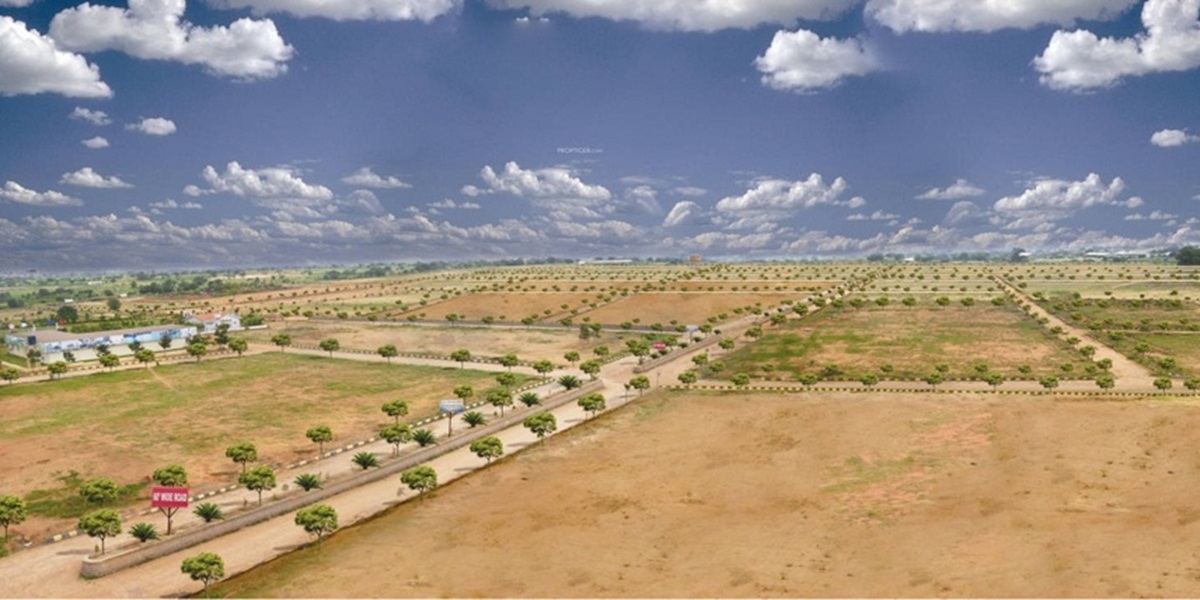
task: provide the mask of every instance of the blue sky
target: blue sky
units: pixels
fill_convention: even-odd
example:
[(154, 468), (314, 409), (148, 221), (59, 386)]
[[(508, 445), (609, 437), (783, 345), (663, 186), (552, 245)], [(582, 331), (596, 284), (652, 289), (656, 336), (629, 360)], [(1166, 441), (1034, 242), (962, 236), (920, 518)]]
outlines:
[(138, 0), (82, 3), (45, 0), (0, 1), (0, 271), (162, 269), (480, 258), (628, 256), (742, 258), (805, 258), (897, 253), (1075, 249), (1140, 250), (1200, 243), (1200, 0), (690, 0)]

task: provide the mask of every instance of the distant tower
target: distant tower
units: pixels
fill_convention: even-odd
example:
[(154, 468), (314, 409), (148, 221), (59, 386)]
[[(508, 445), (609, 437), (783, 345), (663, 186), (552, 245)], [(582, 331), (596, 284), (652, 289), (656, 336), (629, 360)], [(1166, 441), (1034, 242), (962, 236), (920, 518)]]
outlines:
[(693, 254), (688, 257), (689, 264), (693, 266), (697, 266), (701, 263), (702, 259), (701, 255), (697, 254)]

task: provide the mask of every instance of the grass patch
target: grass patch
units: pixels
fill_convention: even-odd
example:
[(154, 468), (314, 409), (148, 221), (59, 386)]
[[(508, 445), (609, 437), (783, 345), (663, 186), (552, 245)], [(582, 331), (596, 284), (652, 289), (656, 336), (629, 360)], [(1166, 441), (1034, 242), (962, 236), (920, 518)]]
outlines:
[(79, 494), (79, 490), (84, 481), (77, 471), (72, 470), (65, 474), (60, 474), (55, 478), (62, 484), (59, 488), (34, 490), (24, 496), (29, 514), (55, 518), (77, 518), (90, 511), (101, 508), (123, 508), (134, 503), (146, 486), (144, 482), (124, 485), (119, 488), (118, 497), (113, 502), (102, 505), (87, 504)]

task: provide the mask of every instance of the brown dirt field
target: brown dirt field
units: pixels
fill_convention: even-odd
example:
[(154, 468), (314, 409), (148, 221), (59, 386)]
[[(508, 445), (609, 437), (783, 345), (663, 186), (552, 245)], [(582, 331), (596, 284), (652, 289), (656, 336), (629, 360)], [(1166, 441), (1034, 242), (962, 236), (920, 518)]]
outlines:
[(692, 291), (751, 291), (758, 287), (760, 291), (795, 292), (800, 293), (824, 290), (843, 283), (842, 281), (813, 280), (812, 281), (796, 280), (725, 281), (724, 281), (687, 280), (668, 283), (665, 287), (669, 290)]
[(636, 294), (602, 307), (580, 314), (591, 318), (592, 322), (615, 324), (638, 318), (643, 326), (659, 322), (665, 325), (674, 320), (682, 324), (702, 324), (710, 317), (726, 311), (732, 318), (734, 308), (747, 307), (759, 302), (764, 310), (784, 300), (800, 300), (808, 297), (805, 293), (786, 293), (737, 292), (729, 293), (685, 292), (659, 292)]
[[(427, 319), (442, 319), (448, 314), (465, 315), (466, 319), (476, 321), (488, 316), (498, 319), (503, 316), (508, 321), (518, 321), (524, 317), (536, 314), (540, 318), (549, 319), (552, 315), (569, 314), (570, 309), (587, 309), (587, 302), (597, 302), (596, 294), (546, 292), (548, 293), (475, 293), (452, 298), (426, 307), (412, 307), (408, 314), (425, 313)], [(565, 303), (570, 307), (564, 310), (560, 307)], [(544, 314), (543, 310), (551, 310), (550, 316)]]
[(1200, 585), (1195, 549), (1200, 541), (1200, 509), (1196, 509), (1198, 455), (1191, 435), (1200, 424), (1200, 406), (1193, 402), (1091, 402), (987, 396), (907, 398), (891, 395), (715, 396), (676, 394), (665, 400), (650, 397), (442, 489), (426, 502), (405, 504), (382, 518), (332, 537), (318, 553), (313, 548), (282, 558), (219, 587), (217, 595), (304, 597), (947, 597), (1194, 597)]

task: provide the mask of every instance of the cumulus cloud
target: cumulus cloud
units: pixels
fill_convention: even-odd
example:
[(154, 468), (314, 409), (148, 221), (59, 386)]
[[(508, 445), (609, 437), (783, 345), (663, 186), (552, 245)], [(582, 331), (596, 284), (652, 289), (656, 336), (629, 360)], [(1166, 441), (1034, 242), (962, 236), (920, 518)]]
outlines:
[(81, 141), (81, 144), (90, 149), (100, 149), (108, 147), (110, 145), (107, 139), (100, 136), (86, 139)]
[(4, 187), (0, 189), (0, 197), (18, 203), (37, 206), (80, 206), (84, 203), (80, 200), (55, 191), (38, 192), (24, 187), (11, 180), (5, 183)]
[(929, 32), (966, 31), (988, 32), (1008, 28), (1029, 28), (1044, 24), (1070, 25), (1079, 20), (1103, 20), (1114, 19), (1138, 0), (1006, 0), (1002, 2), (985, 2), (977, 0), (868, 0), (865, 10), (866, 14), (875, 20), (898, 32), (915, 31)]
[(181, 203), (173, 199), (168, 199), (158, 202), (150, 203), (149, 206), (156, 209), (173, 209), (196, 210), (202, 209), (204, 206), (199, 203), (191, 201), (186, 201)]
[(150, 118), (144, 118), (139, 122), (126, 125), (126, 129), (132, 131), (136, 131), (147, 135), (162, 136), (170, 135), (176, 132), (177, 128), (174, 122), (165, 118), (154, 117)]
[(662, 227), (675, 227), (691, 225), (700, 221), (703, 212), (701, 208), (697, 203), (690, 201), (680, 201), (673, 206), (664, 219), (662, 223)]
[(721, 1), (671, 0), (487, 0), (492, 6), (503, 9), (527, 8), (535, 17), (560, 13), (578, 17), (596, 17), (619, 21), (636, 21), (651, 29), (687, 31), (712, 31), (729, 28), (751, 28), (765, 24), (791, 25), (798, 20), (827, 20), (837, 17), (856, 4), (860, 0), (763, 0), (727, 2)]
[(672, 189), (671, 192), (679, 196), (692, 197), (698, 197), (706, 195), (707, 191), (706, 189), (694, 186), (680, 186)]
[(1168, 213), (1159, 210), (1155, 210), (1148, 214), (1134, 213), (1125, 216), (1123, 220), (1128, 221), (1171, 221), (1178, 218), (1178, 215)]
[(1186, 71), (1200, 66), (1200, 0), (1147, 0), (1143, 6), (1141, 17), (1145, 31), (1129, 38), (1100, 37), (1088, 30), (1056, 31), (1042, 54), (1034, 59), (1034, 66), (1041, 72), (1040, 81), (1044, 86), (1063, 91), (1083, 91), (1114, 86), (1127, 77), (1163, 72)]
[(372, 188), (383, 189), (398, 189), (411, 188), (412, 186), (393, 176), (383, 177), (373, 172), (370, 167), (364, 167), (357, 170), (352, 174), (342, 178), (341, 181), (349, 185)]
[(479, 210), (482, 206), (473, 202), (456, 202), (455, 200), (447, 198), (428, 204), (429, 208), (443, 209)]
[(775, 179), (762, 179), (757, 181), (754, 186), (742, 195), (727, 197), (719, 201), (716, 206), (717, 211), (729, 213), (760, 210), (783, 211), (792, 211), (805, 209), (824, 204), (835, 204), (847, 189), (847, 184), (843, 178), (839, 177), (827, 185), (820, 174), (812, 173), (807, 180), (794, 181)]
[(334, 197), (330, 189), (321, 185), (311, 185), (303, 181), (296, 171), (287, 167), (273, 167), (255, 170), (243, 168), (237, 161), (227, 163), (224, 171), (220, 172), (211, 165), (205, 167), (201, 175), (209, 185), (210, 189), (202, 189), (192, 185), (185, 188), (185, 193), (194, 196), (219, 192), (230, 193), (243, 197), (263, 199), (268, 198), (298, 198), (320, 200), (328, 200)]
[(894, 221), (899, 218), (899, 215), (889, 213), (881, 210), (877, 210), (870, 214), (858, 213), (854, 213), (846, 217), (846, 221)]
[(1164, 129), (1156, 132), (1151, 137), (1151, 143), (1157, 146), (1166, 148), (1171, 147), (1176, 147), (1195, 142), (1200, 141), (1200, 136), (1188, 133), (1186, 130), (1168, 129)]
[(75, 107), (73, 111), (68, 115), (70, 119), (78, 120), (82, 120), (97, 126), (103, 126), (111, 123), (111, 119), (106, 112), (98, 110), (92, 110), (82, 107)]
[(7, 16), (0, 16), (0, 96), (9, 96), (54, 93), (70, 97), (93, 98), (106, 98), (114, 96), (111, 88), (101, 80), (98, 67), (88, 62), (83, 56), (60, 49), (54, 40), (28, 28), (26, 24)]
[(755, 66), (763, 74), (761, 80), (763, 84), (775, 89), (800, 93), (811, 93), (839, 85), (848, 77), (866, 75), (879, 69), (880, 65), (873, 53), (860, 39), (850, 39), (822, 38), (811, 31), (800, 29), (794, 32), (777, 31), (765, 53), (755, 59)]
[(227, 26), (199, 27), (182, 19), (186, 6), (185, 0), (129, 0), (129, 9), (85, 3), (58, 13), (50, 24), (50, 36), (64, 49), (82, 52), (118, 50), (140, 59), (165, 60), (201, 65), (212, 75), (248, 80), (274, 77), (286, 72), (286, 62), (293, 56), (293, 48), (284, 41), (271, 20), (239, 19)]
[(1035, 181), (1020, 195), (1001, 198), (992, 206), (996, 214), (993, 219), (994, 223), (1008, 229), (1032, 229), (1036, 231), (1049, 231), (1055, 222), (1068, 217), (1083, 209), (1099, 206), (1122, 206), (1130, 209), (1139, 206), (1144, 202), (1137, 196), (1122, 201), (1121, 195), (1125, 188), (1125, 182), (1118, 177), (1106, 184), (1097, 174), (1091, 173), (1085, 179), (1078, 181), (1043, 179)]
[(915, 198), (925, 200), (958, 200), (970, 197), (980, 196), (985, 193), (985, 190), (975, 186), (965, 179), (957, 179), (953, 184), (943, 189), (933, 188)]
[(662, 208), (657, 199), (657, 191), (650, 186), (642, 185), (625, 190), (624, 195), (624, 200), (627, 206), (638, 212), (656, 215), (662, 213)]
[(35, 0), (0, 0), (0, 7), (25, 7), (30, 5)]
[(60, 181), (65, 184), (83, 187), (112, 189), (117, 188), (131, 188), (133, 186), (115, 176), (105, 177), (98, 173), (92, 167), (84, 167), (76, 171), (63, 174)]
[(463, 193), (472, 196), (501, 192), (529, 198), (575, 198), (597, 200), (609, 200), (612, 194), (603, 186), (585, 184), (570, 169), (559, 167), (539, 169), (523, 169), (515, 162), (509, 161), (499, 173), (490, 166), (484, 166), (479, 175), (488, 187), (480, 188), (470, 185), (463, 188)]
[(355, 20), (370, 20), (389, 21), (418, 20), (427, 22), (457, 9), (459, 0), (208, 0), (208, 4), (217, 8), (234, 9), (249, 8), (253, 14), (285, 13), (298, 17), (319, 17), (338, 21)]
[(986, 223), (986, 211), (981, 208), (972, 202), (964, 200), (956, 202), (948, 211), (942, 222), (943, 225), (949, 227), (967, 227)]

